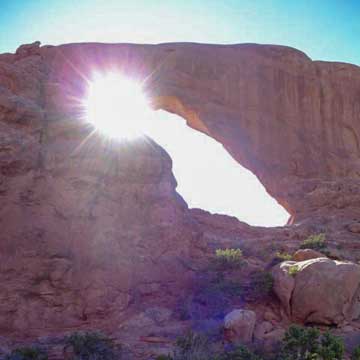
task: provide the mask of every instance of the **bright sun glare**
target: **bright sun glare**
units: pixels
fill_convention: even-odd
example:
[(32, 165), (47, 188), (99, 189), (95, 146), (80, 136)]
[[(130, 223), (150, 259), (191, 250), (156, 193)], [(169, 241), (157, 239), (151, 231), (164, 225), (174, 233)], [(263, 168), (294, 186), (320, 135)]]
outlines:
[(104, 75), (95, 75), (89, 85), (84, 103), (87, 121), (94, 125), (95, 130), (107, 137), (120, 140), (132, 140), (146, 134), (168, 151), (174, 161), (173, 171), (179, 182), (177, 190), (186, 200), (190, 207), (200, 207), (214, 212), (234, 215), (251, 224), (267, 226), (283, 225), (289, 216), (286, 211), (271, 198), (253, 174), (242, 167), (232, 158), (222, 146), (213, 139), (188, 127), (183, 119), (163, 111), (156, 112), (152, 110), (140, 84), (118, 73), (108, 73)]
[(146, 120), (149, 115), (150, 109), (146, 98), (142, 90), (141, 85), (117, 73), (109, 73), (105, 75), (96, 74), (89, 84), (85, 104), (87, 121), (91, 123), (98, 131), (110, 137), (120, 139), (132, 139), (142, 135), (146, 127)]

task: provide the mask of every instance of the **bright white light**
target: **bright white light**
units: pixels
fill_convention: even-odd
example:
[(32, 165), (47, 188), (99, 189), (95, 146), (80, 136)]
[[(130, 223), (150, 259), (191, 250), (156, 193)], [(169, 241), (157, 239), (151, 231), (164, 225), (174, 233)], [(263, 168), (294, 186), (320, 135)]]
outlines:
[(211, 212), (235, 216), (240, 220), (252, 225), (265, 226), (283, 226), (287, 221), (290, 215), (267, 192), (256, 176), (243, 167), (232, 158), (222, 145), (205, 135), (188, 127), (184, 120), (175, 115), (161, 111), (157, 111), (157, 116), (150, 119), (151, 128), (148, 134), (169, 153), (173, 161), (173, 171), (178, 183), (177, 191), (182, 195), (191, 208), (200, 208)]
[(132, 139), (142, 135), (146, 127), (145, 123), (150, 111), (147, 101), (139, 84), (117, 73), (109, 73), (105, 75), (96, 74), (89, 84), (87, 95), (85, 102), (86, 114), (86, 119), (100, 132), (112, 138), (125, 139)]
[(87, 121), (93, 124), (98, 131), (112, 138), (123, 139), (133, 139), (144, 134), (148, 135), (169, 152), (173, 162), (173, 168), (174, 174), (179, 184), (177, 191), (181, 194), (191, 207), (198, 207), (212, 212), (236, 216), (241, 220), (253, 225), (272, 226), (285, 224), (289, 215), (276, 201), (267, 194), (264, 188), (256, 177), (237, 163), (219, 143), (203, 134), (188, 127), (183, 120), (179, 120), (178, 116), (161, 111), (155, 112), (150, 108), (140, 85), (116, 73), (109, 73), (105, 76), (97, 75), (89, 85), (87, 96), (85, 102), (87, 117)]

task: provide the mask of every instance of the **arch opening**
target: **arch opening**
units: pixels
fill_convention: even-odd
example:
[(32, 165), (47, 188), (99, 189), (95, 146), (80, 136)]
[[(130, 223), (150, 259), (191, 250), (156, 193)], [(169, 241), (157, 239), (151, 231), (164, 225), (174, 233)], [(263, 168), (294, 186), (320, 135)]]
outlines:
[(264, 187), (253, 173), (239, 164), (222, 145), (209, 135), (209, 131), (195, 113), (185, 106), (175, 97), (162, 97), (146, 96), (141, 85), (117, 73), (95, 76), (93, 81), (89, 82), (88, 94), (84, 101), (86, 120), (105, 136), (117, 138), (121, 141), (125, 139), (140, 138), (144, 135), (148, 135), (168, 152), (173, 161), (173, 172), (178, 183), (177, 191), (181, 194), (191, 208), (200, 208), (215, 213), (233, 216), (251, 225), (264, 226), (281, 226), (287, 223), (289, 215), (283, 207), (267, 193)]
[(272, 227), (285, 225), (290, 217), (289, 213), (268, 194), (264, 187), (255, 175), (237, 162), (219, 142), (199, 131), (195, 131), (187, 125), (185, 120), (178, 115), (162, 110), (156, 110), (149, 119), (150, 123), (147, 131), (148, 135), (168, 152), (173, 161), (173, 171), (178, 184), (177, 191), (185, 200), (191, 208), (199, 208), (215, 213), (234, 216), (250, 225)]

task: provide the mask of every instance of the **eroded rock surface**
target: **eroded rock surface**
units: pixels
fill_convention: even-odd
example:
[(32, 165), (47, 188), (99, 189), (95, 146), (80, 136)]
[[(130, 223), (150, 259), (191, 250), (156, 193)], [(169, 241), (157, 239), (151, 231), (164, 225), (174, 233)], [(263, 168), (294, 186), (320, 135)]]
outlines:
[[(10, 128), (7, 132), (9, 136), (8, 146), (16, 151), (9, 150), (6, 167), (6, 181), (2, 182), (1, 237), (2, 253), (0, 280), (2, 285), (0, 318), (3, 331), (27, 332), (42, 323), (45, 328), (72, 327), (88, 321), (106, 319), (109, 314), (118, 315), (140, 296), (162, 294), (168, 285), (186, 278), (186, 270), (180, 261), (182, 256), (189, 257), (193, 235), (186, 216), (186, 205), (175, 192), (176, 183), (171, 171), (171, 160), (165, 152), (150, 140), (130, 147), (105, 142), (95, 134), (91, 142), (82, 144), (83, 138), (89, 135), (88, 129), (75, 128), (59, 122), (47, 124), (45, 135), (21, 125), (22, 137)], [(17, 159), (9, 162), (12, 152)]]
[(291, 261), (285, 262), (276, 267), (273, 272), (274, 276), (274, 290), (277, 295), (290, 316), (293, 320), (302, 323), (326, 324), (330, 325), (334, 324), (338, 325), (358, 318), (360, 314), (359, 290), (360, 282), (360, 266), (350, 262), (335, 261), (327, 258), (318, 258), (297, 262)]
[[(155, 352), (185, 328), (187, 323), (177, 318), (176, 306), (183, 301), (206, 257), (219, 247), (240, 247), (248, 255), (259, 258), (255, 263), (264, 265), (277, 248), (293, 252), (309, 234), (325, 232), (331, 251), (336, 252), (341, 245), (341, 255), (355, 260), (359, 253), (360, 177), (360, 69), (355, 65), (313, 61), (300, 51), (286, 47), (250, 44), (226, 46), (177, 43), (156, 45), (111, 44), (92, 43), (42, 47), (37, 42), (19, 47), (16, 54), (0, 54), (0, 246), (0, 335), (15, 339), (93, 328), (104, 330), (127, 343), (140, 359), (151, 355), (149, 343), (155, 344)], [(184, 117), (190, 126), (220, 141), (233, 157), (257, 175), (266, 188), (292, 215), (293, 226), (273, 229), (255, 228), (230, 217), (210, 214), (201, 210), (189, 210), (177, 192), (169, 155), (151, 140), (129, 144), (105, 141), (82, 120), (79, 102), (94, 71), (106, 72), (115, 68), (142, 82), (155, 108), (161, 108)], [(343, 307), (336, 302), (328, 308), (333, 312), (317, 316), (299, 312), (293, 315), (302, 321), (315, 320), (337, 323)], [(321, 267), (339, 268), (329, 260), (316, 259), (311, 264)], [(345, 301), (351, 301), (356, 280), (344, 290)], [(160, 318), (150, 316), (151, 309), (164, 309)], [(281, 301), (289, 301), (288, 292), (284, 290)], [(281, 284), (297, 282), (292, 278)], [(357, 265), (351, 269), (357, 274)]]
[(226, 334), (227, 339), (233, 342), (242, 344), (251, 342), (253, 337), (254, 329), (256, 321), (256, 313), (250, 310), (236, 309), (231, 312), (225, 316), (224, 323), (224, 330)]
[(116, 68), (128, 75), (145, 82), (145, 86), (156, 107), (160, 107), (183, 116), (191, 126), (208, 134), (221, 142), (238, 161), (256, 174), (270, 193), (297, 219), (304, 219), (310, 212), (314, 215), (336, 210), (342, 216), (345, 209), (358, 215), (360, 166), (359, 113), (360, 70), (356, 65), (312, 61), (304, 53), (288, 47), (247, 44), (228, 46), (178, 43), (157, 45), (95, 44), (72, 44), (54, 47), (47, 46), (39, 48), (39, 43), (20, 47), (16, 55), (1, 55), (1, 84), (27, 101), (38, 99), (49, 114), (56, 116), (73, 111), (76, 105), (69, 99), (81, 96), (86, 86), (85, 78), (91, 78), (92, 72)]
[(319, 258), (323, 257), (327, 257), (325, 255), (318, 251), (311, 249), (298, 249), (294, 254), (292, 258), (295, 261), (301, 261)]

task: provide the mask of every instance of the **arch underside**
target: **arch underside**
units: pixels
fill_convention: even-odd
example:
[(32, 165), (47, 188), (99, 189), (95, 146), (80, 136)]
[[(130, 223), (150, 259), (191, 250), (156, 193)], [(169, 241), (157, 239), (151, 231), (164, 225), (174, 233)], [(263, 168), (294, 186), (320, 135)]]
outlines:
[[(329, 208), (334, 199), (344, 199), (344, 194), (337, 194), (332, 191), (326, 196), (319, 195), (338, 185), (345, 189), (358, 183), (360, 171), (358, 142), (360, 131), (359, 113), (360, 69), (353, 65), (312, 61), (303, 52), (283, 46), (250, 44), (228, 45), (212, 45), (183, 43), (152, 45), (86, 43), (40, 47), (36, 44), (24, 46), (15, 56), (9, 55), (3, 58), (9, 62), (16, 60), (18, 64), (24, 63), (24, 72), (13, 77), (10, 88), (27, 102), (32, 101), (50, 117), (54, 118), (74, 112), (74, 105), (69, 99), (81, 96), (92, 73), (98, 71), (118, 70), (143, 83), (155, 109), (160, 108), (183, 117), (189, 126), (210, 136), (222, 144), (237, 161), (256, 175), (269, 193), (295, 218), (304, 218), (323, 207)], [(352, 195), (348, 193), (345, 198), (350, 199)]]
[[(119, 325), (144, 312), (149, 302), (175, 310), (179, 300), (189, 288), (201, 261), (207, 259), (209, 249), (232, 247), (251, 249), (257, 254), (269, 252), (274, 241), (280, 249), (285, 240), (299, 241), (312, 233), (325, 232), (350, 243), (356, 255), (359, 228), (356, 224), (346, 231), (349, 223), (360, 218), (359, 161), (358, 153), (360, 73), (358, 67), (344, 64), (312, 62), (304, 53), (286, 47), (249, 44), (226, 46), (191, 44), (140, 45), (122, 44), (72, 44), (54, 47), (41, 47), (37, 44), (23, 47), (15, 54), (0, 55), (0, 167), (1, 227), (0, 282), (2, 286), (0, 314), (1, 334), (15, 338), (44, 335), (92, 326), (119, 336)], [(237, 161), (257, 175), (269, 193), (293, 215), (295, 221), (304, 221), (302, 225), (275, 229), (253, 228), (228, 216), (212, 215), (200, 210), (189, 210), (176, 193), (176, 182), (171, 171), (171, 159), (158, 145), (153, 144), (115, 150), (95, 135), (91, 141), (79, 147), (90, 130), (77, 120), (77, 104), (71, 100), (80, 98), (93, 70), (115, 68), (143, 81), (155, 108), (164, 109), (185, 118), (189, 125), (219, 141)]]

